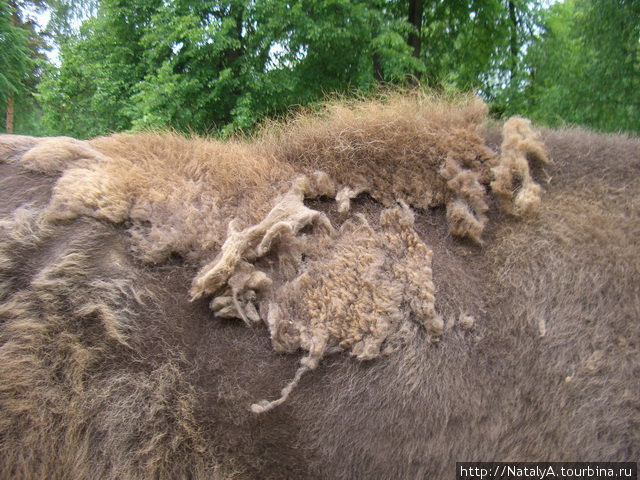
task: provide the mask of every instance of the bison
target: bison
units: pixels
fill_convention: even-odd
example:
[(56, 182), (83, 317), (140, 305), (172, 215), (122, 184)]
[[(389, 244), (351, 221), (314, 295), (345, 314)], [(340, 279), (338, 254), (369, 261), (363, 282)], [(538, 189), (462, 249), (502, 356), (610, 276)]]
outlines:
[(581, 129), (535, 131), (527, 120), (513, 117), (502, 128), (487, 120), (487, 106), (471, 96), (450, 100), (405, 93), (372, 100), (336, 103), (263, 128), (255, 138), (219, 141), (167, 133), (121, 134), (88, 140), (0, 136), (0, 478), (92, 479), (153, 478), (262, 479), (453, 478), (458, 461), (638, 461), (640, 447), (640, 140), (621, 135), (601, 135)]

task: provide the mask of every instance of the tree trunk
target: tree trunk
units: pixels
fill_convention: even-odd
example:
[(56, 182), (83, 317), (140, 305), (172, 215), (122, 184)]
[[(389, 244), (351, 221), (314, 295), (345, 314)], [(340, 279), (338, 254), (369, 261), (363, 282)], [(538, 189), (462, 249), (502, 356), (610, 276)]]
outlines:
[(384, 82), (384, 72), (383, 67), (381, 61), (381, 56), (379, 52), (374, 52), (373, 57), (373, 65), (374, 77), (376, 81), (380, 83)]
[[(413, 48), (412, 56), (416, 58), (420, 58), (421, 48), (421, 31), (424, 6), (423, 0), (409, 0), (409, 7), (408, 22), (415, 28), (409, 33), (408, 40), (408, 45)], [(415, 71), (412, 79), (410, 79), (412, 84), (419, 84), (418, 79), (421, 72)]]
[(421, 32), (423, 12), (423, 0), (409, 0), (409, 9), (408, 22), (414, 27), (413, 31), (409, 33), (408, 39), (408, 43), (413, 49), (412, 55), (417, 58), (420, 56), (421, 48)]
[[(14, 92), (9, 92), (7, 99), (6, 117), (5, 130), (7, 134), (13, 134), (14, 112)], [(18, 22), (18, 9), (15, 0), (9, 0), (8, 6), (13, 9), (12, 16), (12, 24), (15, 28)]]
[[(379, 18), (382, 18), (382, 12), (376, 12), (380, 16), (372, 19), (371, 30), (371, 39), (370, 41), (373, 48), (372, 55), (372, 63), (374, 79), (377, 83), (384, 83), (384, 68), (382, 62), (382, 56), (378, 48), (375, 46), (376, 40), (380, 34), (380, 30), (381, 26)], [(381, 7), (376, 6), (376, 10)]]
[(510, 0), (508, 3), (509, 17), (511, 25), (510, 52), (511, 57), (509, 62), (510, 66), (510, 75), (512, 81), (515, 77), (518, 61), (519, 46), (518, 43), (518, 22), (516, 13), (516, 9), (514, 1)]
[(5, 129), (7, 134), (13, 134), (13, 128), (14, 106), (14, 102), (13, 93), (10, 93), (8, 97), (7, 103), (6, 114), (6, 127)]

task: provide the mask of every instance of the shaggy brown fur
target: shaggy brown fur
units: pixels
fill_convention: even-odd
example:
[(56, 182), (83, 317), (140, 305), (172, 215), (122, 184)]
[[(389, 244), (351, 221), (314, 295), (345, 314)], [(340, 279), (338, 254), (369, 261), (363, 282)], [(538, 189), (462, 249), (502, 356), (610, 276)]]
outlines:
[[(245, 228), (256, 223), (270, 210), (277, 195), (285, 192), (296, 171), (310, 174), (317, 170), (325, 171), (336, 184), (341, 211), (348, 211), (350, 199), (366, 191), (387, 206), (401, 199), (421, 209), (446, 205), (451, 233), (478, 241), (486, 223), (486, 187), (492, 180), (491, 166), (506, 164), (495, 172), (512, 171), (514, 158), (520, 158), (518, 165), (528, 171), (526, 159), (517, 157), (532, 152), (539, 157), (545, 154), (530, 128), (510, 128), (517, 133), (503, 148), (503, 155), (498, 160), (478, 134), (486, 114), (486, 107), (479, 100), (464, 97), (454, 103), (415, 94), (411, 97), (391, 96), (380, 102), (363, 101), (350, 105), (332, 105), (320, 114), (299, 118), (281, 127), (268, 129), (254, 142), (214, 142), (202, 140), (188, 140), (172, 135), (119, 135), (82, 142), (68, 138), (20, 140), (19, 136), (5, 140), (2, 149), (10, 161), (14, 151), (24, 152), (19, 163), (30, 171), (49, 174), (62, 173), (47, 214), (52, 221), (86, 215), (116, 223), (129, 222), (133, 250), (145, 262), (161, 263), (174, 253), (200, 263), (220, 248), (226, 237), (229, 219), (235, 219), (235, 228)], [(510, 177), (503, 174), (493, 184), (501, 199), (510, 192)], [(252, 195), (243, 195), (250, 188)]]
[[(0, 420), (0, 478), (105, 478), (180, 477), (186, 471), (198, 470), (216, 477), (219, 467), (215, 461), (199, 458), (198, 453), (205, 449), (194, 418), (194, 391), (185, 380), (180, 357), (167, 351), (163, 359), (145, 356), (137, 318), (142, 311), (153, 312), (144, 302), (145, 291), (139, 275), (128, 261), (126, 251), (114, 230), (93, 222), (80, 222), (74, 226), (57, 228), (42, 223), (37, 211), (22, 209), (0, 224), (1, 239), (0, 264), (2, 279), (0, 314), (2, 320), (0, 356), (0, 408), (3, 414)], [(194, 465), (174, 464), (175, 455), (186, 455)]]
[(273, 151), (275, 156), (306, 171), (323, 170), (340, 185), (349, 187), (357, 191), (365, 187), (372, 197), (389, 207), (399, 198), (418, 208), (424, 209), (445, 204), (446, 186), (438, 171), (447, 158), (452, 158), (488, 178), (486, 162), (495, 156), (493, 152), (487, 149), (479, 134), (479, 127), (486, 118), (487, 108), (478, 98), (464, 97), (453, 103), (432, 97), (417, 94), (409, 97), (392, 95), (380, 101), (360, 101), (350, 104), (329, 105), (317, 115), (301, 115), (287, 124), (273, 128), (264, 134), (265, 148)]
[[(58, 141), (70, 154), (27, 155), (52, 140), (0, 136), (0, 213), (0, 478), (319, 478), (451, 478), (458, 460), (637, 460), (640, 449), (640, 339), (638, 285), (640, 274), (640, 141), (573, 130), (542, 134), (553, 165), (527, 158), (530, 184), (546, 185), (536, 216), (513, 217), (530, 209), (499, 211), (491, 200), (492, 168), (523, 163), (513, 156), (508, 131), (487, 131), (487, 145), (500, 153), (477, 168), (454, 155), (443, 155), (431, 168), (444, 207), (414, 212), (395, 206), (388, 210), (366, 194), (350, 199), (349, 220), (333, 200), (317, 195), (352, 197), (362, 185), (310, 175), (323, 165), (304, 167), (276, 152), (274, 138), (228, 144), (154, 135), (109, 137), (88, 142)], [(189, 302), (192, 280), (205, 277), (223, 258), (225, 241), (244, 232), (230, 272), (204, 284), (203, 294), (215, 297)], [(300, 355), (276, 355), (272, 347), (315, 353), (314, 333), (326, 337), (325, 354), (342, 349), (301, 378)], [(449, 232), (463, 209), (481, 224), (484, 247), (452, 238)], [(397, 316), (372, 314), (365, 306), (386, 303), (402, 319), (398, 329), (384, 324)], [(499, 203), (515, 205), (526, 175), (510, 169), (512, 196)], [(267, 412), (257, 416), (246, 409), (255, 399), (278, 396), (288, 401), (257, 405)], [(374, 344), (372, 360), (357, 362), (348, 356), (368, 355), (364, 346)], [(307, 220), (326, 215), (324, 230)], [(414, 151), (414, 137), (405, 137), (404, 151)], [(256, 329), (221, 317), (242, 317)], [(394, 103), (367, 106), (381, 111)]]
[[(525, 223), (505, 220), (500, 226), (486, 233), (487, 252), (466, 252), (461, 245), (438, 239), (433, 223), (418, 231), (434, 250), (434, 275), (437, 308), (445, 309), (438, 299), (449, 294), (460, 308), (482, 312), (470, 338), (449, 334), (438, 354), (425, 348), (422, 338), (370, 369), (338, 361), (328, 368), (330, 379), (320, 391), (309, 386), (307, 400), (301, 407), (314, 422), (309, 435), (322, 463), (315, 464), (321, 476), (337, 478), (451, 478), (456, 460), (586, 460), (590, 458), (636, 461), (640, 452), (640, 373), (639, 318), (640, 246), (640, 141), (573, 130), (544, 133), (545, 144), (556, 163), (545, 172), (552, 178), (538, 217)], [(442, 286), (452, 278), (464, 288)], [(450, 258), (446, 264), (435, 262), (449, 252)], [(455, 251), (465, 259), (456, 265)], [(545, 323), (545, 335), (541, 337), (539, 325)], [(500, 217), (494, 211), (489, 217), (495, 221)], [(548, 176), (540, 170), (538, 181)]]
[[(241, 142), (221, 143), (187, 139), (170, 135), (161, 136), (149, 134), (140, 136), (122, 135), (92, 140), (85, 148), (95, 151), (96, 162), (78, 162), (66, 170), (56, 185), (47, 215), (52, 221), (73, 218), (79, 215), (86, 215), (116, 223), (131, 222), (130, 232), (134, 251), (145, 262), (161, 263), (173, 253), (198, 262), (220, 248), (226, 237), (228, 219), (234, 219), (238, 227), (253, 224), (269, 210), (272, 198), (284, 190), (293, 173), (292, 169), (265, 156), (256, 154), (254, 149)], [(42, 171), (53, 167), (46, 162), (47, 156), (38, 163), (31, 156), (28, 167)], [(62, 149), (68, 149), (73, 157), (77, 148), (75, 143), (69, 143)], [(252, 195), (243, 195), (249, 189)]]
[[(293, 119), (290, 123), (267, 130), (262, 141), (264, 148), (283, 160), (306, 171), (321, 169), (329, 174), (343, 188), (337, 197), (342, 213), (349, 209), (350, 199), (365, 191), (388, 207), (399, 199), (417, 208), (424, 209), (445, 205), (452, 211), (450, 229), (454, 235), (467, 236), (477, 241), (484, 226), (482, 206), (486, 199), (485, 188), (469, 188), (471, 183), (489, 183), (491, 176), (489, 169), (494, 162), (495, 153), (487, 148), (479, 134), (480, 128), (486, 117), (487, 108), (478, 98), (463, 96), (453, 103), (437, 98), (417, 94), (410, 96), (391, 95), (381, 100), (331, 105), (316, 115), (303, 115)], [(453, 180), (452, 165), (460, 171), (464, 170), (467, 180)]]

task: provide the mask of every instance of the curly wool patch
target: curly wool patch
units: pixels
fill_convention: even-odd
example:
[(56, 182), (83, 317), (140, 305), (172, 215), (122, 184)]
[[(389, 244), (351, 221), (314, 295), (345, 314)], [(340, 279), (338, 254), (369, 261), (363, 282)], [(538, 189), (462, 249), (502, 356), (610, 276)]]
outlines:
[(304, 363), (313, 367), (326, 352), (341, 350), (348, 351), (359, 360), (370, 360), (384, 353), (390, 353), (393, 348), (383, 348), (384, 343), (413, 313), (414, 319), (437, 337), (441, 334), (434, 307), (434, 288), (431, 269), (432, 252), (418, 237), (413, 228), (413, 214), (406, 205), (384, 210), (380, 216), (380, 227), (372, 228), (363, 217), (345, 222), (334, 239), (301, 247), (307, 260), (300, 268), (299, 274), (272, 291), (268, 303), (267, 323), (270, 330), (274, 347), (277, 351), (292, 352), (300, 348), (310, 353)]
[[(312, 217), (308, 213), (313, 211), (302, 205), (299, 186), (295, 184), (291, 191), (260, 224), (237, 234), (231, 243), (225, 243), (217, 261), (203, 269), (194, 281), (193, 294), (199, 295), (208, 281), (209, 291), (221, 289), (224, 277), (230, 287), (212, 300), (211, 307), (220, 316), (241, 317), (248, 323), (262, 321), (268, 326), (274, 348), (277, 352), (292, 353), (300, 349), (308, 353), (292, 381), (282, 390), (280, 398), (272, 402), (262, 401), (252, 406), (252, 412), (261, 413), (283, 403), (305, 372), (316, 368), (324, 355), (339, 351), (347, 351), (359, 360), (369, 360), (394, 351), (394, 337), (398, 337), (410, 318), (427, 329), (435, 341), (443, 333), (442, 319), (435, 313), (431, 263), (432, 253), (413, 230), (414, 216), (407, 204), (381, 212), (378, 229), (370, 226), (363, 217), (346, 221), (337, 233), (326, 227), (318, 233), (296, 236)], [(264, 264), (265, 272), (256, 268), (260, 258), (271, 254), (271, 261)], [(297, 209), (292, 207), (291, 197), (298, 199)], [(279, 221), (274, 221), (274, 211), (280, 212)], [(297, 184), (309, 184), (305, 176)], [(244, 258), (255, 263), (239, 260), (244, 251)], [(288, 218), (281, 214), (287, 210), (290, 214)], [(239, 247), (240, 239), (248, 240)]]

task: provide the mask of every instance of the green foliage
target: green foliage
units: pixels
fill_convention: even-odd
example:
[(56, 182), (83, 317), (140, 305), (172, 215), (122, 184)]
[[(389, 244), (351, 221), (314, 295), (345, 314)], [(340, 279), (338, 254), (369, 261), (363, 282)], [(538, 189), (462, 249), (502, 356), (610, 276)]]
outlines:
[[(49, 0), (54, 15), (50, 28), (60, 44), (60, 66), (47, 65), (38, 89), (43, 115), (39, 132), (87, 137), (123, 130), (172, 127), (177, 129), (226, 135), (251, 129), (266, 116), (280, 116), (293, 106), (313, 104), (329, 94), (368, 94), (388, 85), (422, 85), (441, 90), (474, 90), (487, 98), (497, 115), (520, 113), (552, 125), (569, 122), (586, 124), (599, 129), (638, 131), (639, 43), (639, 0), (567, 0), (545, 9), (538, 0), (422, 0), (422, 26), (408, 22), (410, 0), (142, 0), (135, 2), (120, 0)], [(418, 38), (422, 48), (416, 49), (410, 38)], [(19, 70), (19, 64), (5, 59)]]
[(424, 41), (428, 47), (425, 60), (427, 67), (426, 77), (429, 84), (436, 86), (444, 82), (461, 89), (476, 89), (482, 86), (480, 75), (489, 70), (493, 59), (508, 42), (508, 28), (504, 6), (500, 0), (469, 1), (454, 0), (445, 2), (432, 2), (425, 12), (425, 28)]
[(38, 53), (40, 45), (34, 32), (34, 24), (30, 22), (24, 22), (20, 17), (17, 3), (0, 2), (0, 109), (3, 113), (0, 123), (6, 129), (4, 113), (11, 97), (13, 104), (15, 122), (13, 131), (16, 133), (32, 131), (34, 127), (33, 116), (27, 114), (36, 109), (31, 93), (35, 87), (38, 62), (41, 58)]
[(585, 125), (599, 130), (640, 132), (640, 0), (567, 0), (553, 6), (546, 14), (544, 30), (534, 41), (527, 55), (528, 70), (522, 78), (521, 88), (512, 90), (501, 100), (507, 113), (517, 111), (553, 126), (569, 123)]
[(23, 83), (32, 65), (32, 61), (30, 57), (30, 51), (28, 47), (28, 32), (18, 26), (12, 25), (12, 17), (13, 13), (6, 2), (0, 2), (0, 101), (5, 104), (9, 94), (15, 94), (20, 92), (24, 88)]
[(227, 133), (237, 129), (248, 129), (266, 115), (276, 115), (284, 112), (292, 105), (309, 103), (322, 98), (326, 93), (368, 89), (373, 85), (372, 62), (373, 51), (378, 50), (390, 79), (400, 79), (408, 69), (417, 67), (403, 36), (407, 23), (389, 18), (369, 3), (345, 0), (298, 0), (291, 2), (276, 0), (243, 1), (232, 0), (224, 2), (200, 2), (197, 9), (190, 8), (192, 2), (178, 1), (160, 7), (152, 19), (153, 28), (148, 30), (143, 37), (148, 64), (160, 63), (160, 67), (150, 72), (139, 86), (136, 101), (134, 126), (139, 127), (171, 125), (176, 128), (203, 130), (222, 129)]
[(142, 61), (144, 50), (141, 43), (142, 29), (148, 22), (152, 9), (158, 2), (136, 2), (135, 7), (122, 0), (109, 0), (103, 2), (97, 17), (90, 19), (83, 24), (77, 37), (72, 36), (60, 45), (61, 67), (50, 66), (45, 72), (40, 88), (39, 99), (43, 107), (43, 129), (50, 134), (63, 134), (86, 138), (110, 132), (126, 130), (131, 128), (132, 97), (136, 86), (144, 77), (146, 69)]

